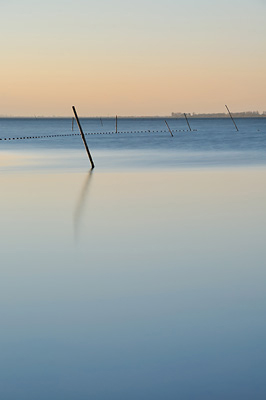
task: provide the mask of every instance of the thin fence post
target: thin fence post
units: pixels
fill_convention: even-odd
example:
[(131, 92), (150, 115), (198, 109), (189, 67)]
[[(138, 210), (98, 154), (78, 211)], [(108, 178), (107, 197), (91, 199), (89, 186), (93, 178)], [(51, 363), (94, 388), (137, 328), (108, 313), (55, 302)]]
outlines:
[(118, 118), (116, 114), (116, 132), (117, 134), (118, 124)]
[(239, 130), (236, 124), (230, 111), (228, 107), (227, 106), (226, 104), (225, 107), (226, 107), (231, 118), (234, 124), (237, 131), (239, 131)]
[(83, 142), (89, 158), (91, 165), (92, 170), (95, 166), (92, 158), (86, 141), (81, 125), (76, 111), (74, 106), (72, 106), (73, 111), (76, 119), (76, 121), (78, 125)]
[(173, 137), (172, 131), (171, 130), (166, 120), (165, 119), (165, 123), (172, 137)]
[(191, 131), (191, 129), (187, 116), (185, 112), (184, 114), (185, 118), (190, 131)]

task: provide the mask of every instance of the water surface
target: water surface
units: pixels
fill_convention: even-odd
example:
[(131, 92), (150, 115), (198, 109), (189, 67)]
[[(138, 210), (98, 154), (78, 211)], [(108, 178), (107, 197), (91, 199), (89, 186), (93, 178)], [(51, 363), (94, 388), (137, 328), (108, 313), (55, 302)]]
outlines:
[[(97, 168), (107, 169), (114, 168), (132, 168), (215, 167), (257, 165), (266, 165), (266, 118), (236, 119), (239, 129), (238, 133), (230, 119), (190, 119), (190, 125), (193, 130), (189, 131), (184, 119), (168, 119), (168, 123), (173, 134), (173, 138), (165, 125), (164, 119), (152, 119), (148, 118), (136, 119), (118, 119), (118, 133), (115, 133), (115, 120), (111, 118), (88, 118), (80, 120), (90, 149)], [(72, 132), (72, 122), (70, 118), (40, 119), (18, 119), (0, 119), (0, 152), (9, 152), (26, 153), (34, 156), (38, 153), (40, 169), (44, 159), (50, 162), (44, 161), (45, 169), (49, 166), (55, 168), (62, 164), (64, 169), (84, 169), (88, 163), (87, 157), (76, 123)], [(28, 137), (37, 137), (37, 139), (22, 139)], [(23, 138), (18, 140), (12, 138)]]
[(265, 206), (266, 194), (265, 186), (266, 170), (262, 168), (244, 168), (208, 169), (115, 171), (71, 172), (67, 171), (15, 172), (2, 173), (0, 177), (1, 191), (1, 281), (0, 297), (1, 333), (0, 392), (3, 399), (137, 399), (244, 399), (265, 399), (266, 329), (265, 260), (266, 252), (264, 243), (266, 220)]
[(114, 132), (114, 119), (92, 119), (82, 120), (86, 137), (96, 165), (92, 172), (80, 137), (75, 126), (73, 136), (2, 140), (14, 137), (71, 134), (71, 119), (0, 119), (0, 219), (0, 308), (1, 326), (0, 397), (6, 400), (138, 399), (166, 400), (265, 399), (266, 335), (265, 250), (266, 200), (265, 132), (264, 119), (238, 120), (239, 129), (237, 133), (229, 120), (191, 120), (191, 126), (198, 131), (187, 132), (184, 120), (169, 120), (170, 129), (181, 129), (172, 138), (162, 119), (119, 120), (120, 133), (99, 133), (103, 130)]

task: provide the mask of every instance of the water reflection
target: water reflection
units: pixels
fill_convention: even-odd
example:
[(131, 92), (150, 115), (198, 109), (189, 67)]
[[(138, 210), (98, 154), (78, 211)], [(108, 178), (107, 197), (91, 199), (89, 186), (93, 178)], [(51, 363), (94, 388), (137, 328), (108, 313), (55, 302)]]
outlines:
[[(228, 170), (133, 172), (100, 172), (97, 168), (92, 183), (92, 170), (87, 173), (1, 174), (1, 231), (0, 306), (1, 326), (0, 399), (54, 400), (61, 399), (67, 400), (91, 398), (96, 400), (115, 399), (174, 399), (195, 400), (253, 399), (260, 400), (265, 399), (265, 303), (265, 248), (264, 243), (266, 221), (265, 206), (265, 170)], [(73, 223), (76, 237), (80, 234), (78, 245), (73, 246)]]
[(93, 173), (93, 169), (91, 169), (87, 174), (82, 187), (78, 200), (74, 214), (74, 235), (75, 241), (78, 241), (80, 231), (80, 227), (81, 221), (83, 215), (84, 209), (86, 202), (87, 197), (88, 199), (89, 188), (91, 184), (92, 180)]

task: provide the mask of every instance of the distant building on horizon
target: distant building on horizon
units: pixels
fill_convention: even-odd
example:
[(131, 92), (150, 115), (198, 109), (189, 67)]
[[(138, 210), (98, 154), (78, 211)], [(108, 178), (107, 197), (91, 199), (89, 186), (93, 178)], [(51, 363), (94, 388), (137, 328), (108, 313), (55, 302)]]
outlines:
[[(192, 112), (194, 113), (186, 113), (186, 115), (190, 118), (227, 118), (229, 117), (228, 113), (196, 113)], [(266, 111), (263, 111), (261, 114), (257, 111), (248, 111), (244, 112), (232, 112), (232, 115), (236, 118), (249, 118), (266, 117)], [(172, 118), (184, 118), (184, 113), (178, 112), (172, 112), (171, 115)]]

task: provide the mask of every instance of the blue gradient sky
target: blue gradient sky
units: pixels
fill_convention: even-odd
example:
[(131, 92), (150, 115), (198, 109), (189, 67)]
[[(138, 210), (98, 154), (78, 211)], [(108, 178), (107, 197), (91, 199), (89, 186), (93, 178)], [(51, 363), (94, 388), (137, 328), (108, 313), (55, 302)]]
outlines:
[(265, 77), (266, 63), (266, 1), (261, 0), (187, 1), (115, 0), (111, 1), (103, 0), (48, 0), (44, 1), (30, 0), (0, 0), (1, 66), (0, 115), (71, 115), (71, 105), (75, 104), (81, 115), (160, 115), (169, 114), (173, 111), (190, 112), (225, 112), (224, 104), (230, 105), (232, 111), (247, 110), (266, 111), (266, 81)]

